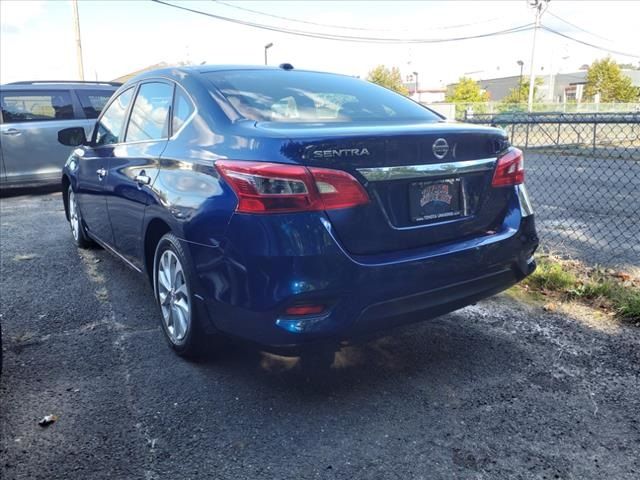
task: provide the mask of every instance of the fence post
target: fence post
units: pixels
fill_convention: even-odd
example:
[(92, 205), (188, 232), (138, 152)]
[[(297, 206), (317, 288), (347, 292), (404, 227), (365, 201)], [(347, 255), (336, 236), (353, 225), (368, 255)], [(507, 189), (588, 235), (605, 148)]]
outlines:
[(597, 152), (596, 151), (596, 130), (597, 124), (594, 120), (593, 133), (593, 153)]
[(526, 124), (525, 139), (525, 148), (528, 148), (529, 132), (529, 123), (528, 120)]

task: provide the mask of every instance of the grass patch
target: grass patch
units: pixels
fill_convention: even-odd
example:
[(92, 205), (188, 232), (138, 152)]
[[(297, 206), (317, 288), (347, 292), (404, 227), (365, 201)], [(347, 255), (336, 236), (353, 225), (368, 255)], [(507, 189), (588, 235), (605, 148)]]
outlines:
[(558, 300), (574, 300), (612, 313), (619, 318), (640, 325), (640, 282), (625, 273), (588, 267), (578, 262), (562, 260), (550, 255), (540, 255), (537, 260), (539, 265), (535, 272), (522, 282), (522, 286), (529, 294), (548, 297)]

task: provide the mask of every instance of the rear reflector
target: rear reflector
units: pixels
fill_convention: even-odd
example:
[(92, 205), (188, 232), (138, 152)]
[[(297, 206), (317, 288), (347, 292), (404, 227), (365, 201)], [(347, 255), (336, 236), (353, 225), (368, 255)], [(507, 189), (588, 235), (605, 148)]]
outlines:
[(521, 150), (512, 147), (506, 154), (498, 159), (492, 182), (493, 187), (513, 186), (524, 182), (524, 164), (523, 153)]
[(322, 313), (325, 309), (324, 305), (294, 305), (296, 306), (291, 306), (286, 309), (285, 312), (288, 315), (293, 315), (298, 316), (315, 314)]
[(238, 197), (237, 211), (247, 213), (274, 213), (312, 211), (347, 208), (368, 203), (369, 197), (360, 183), (347, 172), (337, 170), (261, 162), (220, 160), (216, 162), (216, 167), (228, 182)]

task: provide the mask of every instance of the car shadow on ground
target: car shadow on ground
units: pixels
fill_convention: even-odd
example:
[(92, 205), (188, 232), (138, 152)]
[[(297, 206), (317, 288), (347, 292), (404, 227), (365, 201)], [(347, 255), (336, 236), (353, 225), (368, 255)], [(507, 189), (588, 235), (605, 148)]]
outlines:
[[(411, 385), (418, 377), (427, 390), (432, 385), (434, 389), (473, 381), (478, 375), (488, 378), (507, 374), (511, 375), (527, 363), (526, 354), (514, 342), (485, 333), (476, 328), (464, 326), (465, 315), (462, 311), (417, 325), (411, 325), (393, 330), (386, 336), (361, 343), (344, 347), (335, 353), (332, 364), (317, 362), (305, 363), (305, 359), (300, 357), (285, 357), (266, 352), (251, 344), (237, 341), (230, 342), (220, 350), (203, 356), (195, 365), (215, 382), (218, 374), (222, 371), (240, 381), (284, 392), (294, 390), (311, 400), (338, 393), (347, 395), (351, 392), (385, 389), (385, 384), (397, 388), (398, 382)], [(509, 359), (520, 359), (516, 362)]]
[(57, 184), (42, 186), (32, 187), (4, 188), (0, 189), (0, 198), (6, 198), (22, 196), (35, 196), (44, 195), (61, 191), (61, 185)]

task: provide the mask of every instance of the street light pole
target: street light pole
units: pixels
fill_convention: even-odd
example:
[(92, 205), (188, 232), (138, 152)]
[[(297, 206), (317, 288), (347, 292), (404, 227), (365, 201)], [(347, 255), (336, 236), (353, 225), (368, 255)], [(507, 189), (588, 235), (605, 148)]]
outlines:
[(522, 60), (518, 60), (517, 63), (520, 67), (519, 85), (518, 96), (518, 104), (522, 103), (521, 102), (522, 85), (523, 77), (523, 69), (524, 63)]
[(534, 99), (535, 77), (534, 66), (535, 68), (535, 51), (537, 32), (539, 28), (541, 17), (545, 10), (549, 0), (529, 0), (529, 5), (535, 9), (536, 15), (533, 38), (530, 69), (528, 105), (528, 111), (532, 113)]
[(413, 74), (415, 77), (415, 92), (414, 92), (417, 97), (417, 101), (419, 102), (420, 100), (420, 96), (418, 91), (419, 85), (419, 81), (418, 72), (413, 72)]
[(264, 64), (267, 65), (268, 65), (268, 55), (267, 53), (268, 49), (272, 47), (273, 46), (273, 42), (270, 42), (264, 46)]
[(84, 73), (83, 60), (81, 40), (78, 7), (77, 0), (72, 0), (73, 15), (74, 21), (75, 33), (76, 41), (77, 61), (77, 65), (79, 78), (82, 82), (84, 79)]

